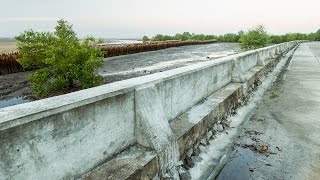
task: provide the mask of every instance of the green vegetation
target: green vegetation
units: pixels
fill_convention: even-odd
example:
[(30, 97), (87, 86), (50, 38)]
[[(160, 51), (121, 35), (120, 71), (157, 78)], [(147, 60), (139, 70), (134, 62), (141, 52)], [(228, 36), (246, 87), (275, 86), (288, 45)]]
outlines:
[(28, 77), (32, 84), (32, 87), (39, 96), (43, 96), (58, 91), (66, 91), (75, 88), (86, 88), (101, 84), (102, 78), (95, 74), (95, 69), (101, 65), (102, 59), (102, 53), (99, 48), (95, 47), (94, 45), (97, 41), (93, 38), (87, 38), (81, 41), (77, 37), (70, 24), (63, 20), (59, 20), (55, 28), (55, 32), (36, 32), (32, 30), (27, 30), (15, 38), (18, 41), (17, 46), (21, 56), (18, 61), (24, 68), (33, 69), (40, 69)]
[(219, 42), (232, 42), (241, 43), (241, 48), (245, 50), (260, 48), (272, 44), (276, 44), (290, 41), (299, 40), (312, 40), (312, 41), (316, 40), (320, 41), (320, 28), (317, 32), (308, 34), (298, 33), (288, 33), (284, 35), (269, 35), (265, 29), (265, 26), (259, 25), (246, 32), (242, 31), (242, 30), (237, 33), (229, 33), (222, 35), (212, 35), (196, 34), (187, 32), (181, 33), (183, 34), (178, 33), (174, 36), (158, 34), (151, 38), (144, 36), (142, 40), (145, 41), (157, 41), (180, 40), (178, 41), (195, 40), (200, 41), (207, 40), (211, 40), (215, 39)]
[(317, 32), (313, 33), (306, 34), (300, 33), (287, 33), (284, 35), (271, 35), (270, 38), (271, 43), (275, 44), (289, 41), (298, 40), (307, 40), (316, 41), (320, 41), (320, 28)]
[(167, 35), (158, 34), (150, 38), (146, 36), (145, 36), (141, 39), (144, 41), (150, 41), (148, 40), (155, 41), (162, 41), (177, 40), (181, 41), (192, 40), (204, 41), (205, 40), (211, 40), (216, 39), (216, 36), (212, 35), (196, 34), (193, 33), (191, 34), (188, 32), (181, 33), (183, 34), (177, 33), (177, 34), (173, 36)]
[(256, 49), (259, 48), (267, 46), (267, 45), (269, 41), (269, 37), (265, 29), (262, 25), (258, 25), (260, 26), (255, 27), (247, 32), (242, 34), (239, 40), (241, 49), (246, 50)]
[(149, 36), (143, 36), (142, 41), (145, 42), (151, 40), (147, 37)]
[(108, 41), (106, 39), (99, 37), (101, 38), (98, 38), (94, 40), (96, 44), (106, 43)]
[(239, 31), (241, 32), (236, 33), (238, 34), (234, 33), (228, 33), (223, 35), (219, 35), (217, 39), (220, 42), (239, 42), (239, 40), (241, 36), (243, 33), (243, 31)]

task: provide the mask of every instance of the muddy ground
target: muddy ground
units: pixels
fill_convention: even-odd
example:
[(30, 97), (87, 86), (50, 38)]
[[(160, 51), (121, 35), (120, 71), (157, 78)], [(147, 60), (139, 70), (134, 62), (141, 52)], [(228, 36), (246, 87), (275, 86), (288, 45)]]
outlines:
[[(104, 83), (111, 83), (117, 81), (145, 75), (163, 71), (188, 65), (205, 61), (210, 61), (215, 59), (221, 57), (233, 54), (239, 51), (239, 47), (237, 43), (213, 43), (215, 44), (185, 46), (165, 49), (156, 51), (113, 57), (104, 59), (103, 66), (98, 71), (104, 78)], [(30, 84), (26, 79), (31, 72), (22, 72), (18, 73), (5, 75), (0, 76), (0, 108), (25, 102), (31, 101), (37, 98), (30, 88)]]

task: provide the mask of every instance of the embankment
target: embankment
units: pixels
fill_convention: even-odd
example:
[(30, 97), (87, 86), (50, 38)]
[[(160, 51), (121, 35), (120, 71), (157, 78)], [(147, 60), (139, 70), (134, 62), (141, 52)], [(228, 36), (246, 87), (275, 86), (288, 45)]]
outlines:
[(230, 56), (145, 76), (125, 80), (89, 89), (37, 101), (0, 109), (0, 149), (1, 153), (0, 174), (0, 179), (71, 179), (75, 178), (92, 179), (146, 179), (169, 176), (176, 178), (183, 176), (183, 169), (187, 169), (193, 166), (191, 155), (200, 152), (199, 146), (203, 138), (212, 136), (212, 129), (221, 129), (225, 118), (244, 102), (248, 94), (260, 85), (262, 77), (273, 69), (283, 55), (298, 44), (297, 40)]

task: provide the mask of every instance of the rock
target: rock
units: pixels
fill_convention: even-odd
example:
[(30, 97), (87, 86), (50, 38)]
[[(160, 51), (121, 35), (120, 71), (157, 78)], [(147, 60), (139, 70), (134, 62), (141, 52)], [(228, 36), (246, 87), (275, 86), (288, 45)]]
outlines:
[(261, 147), (261, 151), (266, 152), (267, 152), (269, 148), (268, 145), (262, 145)]
[(222, 132), (223, 131), (223, 127), (222, 124), (215, 124), (213, 128), (216, 132)]
[(170, 175), (170, 179), (176, 180), (180, 180), (179, 173), (177, 169), (176, 168), (172, 168), (169, 173)]
[(155, 175), (152, 179), (153, 180), (160, 180), (159, 176), (157, 175), (159, 174)]
[(170, 175), (167, 173), (164, 175), (163, 176), (161, 179), (162, 180), (169, 180), (170, 179)]
[(247, 138), (243, 141), (245, 142), (243, 143), (245, 147), (247, 147), (251, 146), (255, 143), (251, 138)]
[(178, 169), (178, 171), (180, 176), (180, 180), (191, 180), (191, 175), (190, 174), (185, 168), (181, 167)]
[(217, 125), (217, 130), (220, 132), (224, 131), (223, 130), (223, 126), (220, 124)]
[(212, 134), (212, 139), (213, 139), (215, 134), (216, 134), (217, 131), (213, 129), (211, 130)]
[(176, 166), (180, 166), (183, 165), (183, 161), (179, 160), (181, 161), (178, 161)]
[(200, 162), (204, 159), (202, 157), (198, 156), (192, 156), (191, 158), (193, 162), (198, 163), (196, 162)]
[(193, 149), (189, 149), (187, 152), (187, 156), (190, 157), (191, 157), (193, 153)]
[(201, 153), (199, 147), (197, 146), (198, 147), (194, 147), (193, 150), (193, 154), (191, 155), (196, 156), (197, 156)]
[(213, 127), (213, 130), (216, 132), (218, 132), (218, 127), (216, 123)]
[(212, 139), (213, 134), (212, 131), (209, 131), (206, 136), (207, 141), (210, 141), (208, 140)]
[(206, 146), (208, 144), (206, 140), (205, 139), (201, 139), (200, 142), (200, 144)]
[(228, 120), (224, 121), (223, 120), (222, 124), (224, 128), (226, 127), (230, 127), (230, 121), (226, 121)]
[(191, 157), (187, 156), (185, 159), (185, 164), (188, 168), (192, 168), (194, 166), (194, 162), (193, 164)]
[(205, 146), (201, 145), (199, 146), (200, 152), (205, 152), (207, 149)]
[(249, 167), (249, 171), (252, 172), (253, 172), (257, 169), (254, 167)]

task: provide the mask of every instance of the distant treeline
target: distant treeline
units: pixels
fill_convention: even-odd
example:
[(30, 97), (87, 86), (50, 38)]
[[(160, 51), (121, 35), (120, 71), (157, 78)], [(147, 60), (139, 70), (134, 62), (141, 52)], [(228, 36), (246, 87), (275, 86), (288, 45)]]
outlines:
[[(214, 35), (196, 34), (187, 32), (181, 33), (176, 33), (178, 34), (172, 36), (168, 35), (166, 35), (158, 34), (150, 38), (146, 36), (145, 36), (141, 39), (144, 41), (159, 41), (178, 40), (182, 41), (191, 40), (200, 40), (198, 41), (206, 40), (210, 40), (215, 39), (219, 42), (239, 42), (241, 36), (246, 32), (242, 31), (237, 32), (239, 33), (229, 33), (222, 35)], [(271, 44), (275, 44), (296, 40), (309, 40), (313, 41), (315, 40), (320, 41), (320, 28), (319, 30), (313, 33), (306, 34), (300, 33), (289, 33), (282, 35), (269, 35), (268, 37), (270, 45)]]
[(211, 40), (216, 39), (216, 36), (212, 35), (196, 34), (192, 33), (192, 34), (188, 32), (183, 32), (185, 33), (177, 33), (177, 34), (173, 36), (167, 35), (158, 34), (150, 38), (146, 36), (145, 36), (141, 39), (144, 41), (162, 41), (175, 40), (182, 41), (193, 40), (200, 41)]

